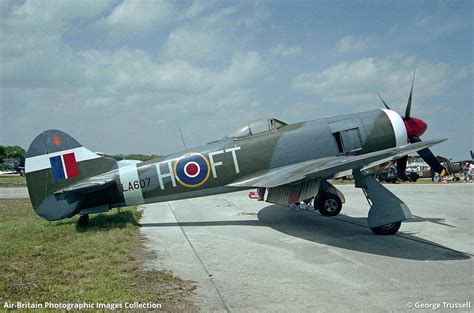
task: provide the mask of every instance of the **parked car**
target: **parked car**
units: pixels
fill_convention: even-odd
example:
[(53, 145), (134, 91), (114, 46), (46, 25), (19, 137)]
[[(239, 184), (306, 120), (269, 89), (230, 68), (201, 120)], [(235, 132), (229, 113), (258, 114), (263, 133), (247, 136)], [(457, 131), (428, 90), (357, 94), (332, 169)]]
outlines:
[[(397, 182), (397, 176), (398, 178), (397, 172), (395, 168), (389, 168), (391, 169), (387, 172), (377, 175), (377, 178), (380, 182), (395, 183)], [(419, 175), (418, 173), (409, 171), (405, 172), (405, 173), (408, 178), (410, 182), (416, 182), (420, 176)]]

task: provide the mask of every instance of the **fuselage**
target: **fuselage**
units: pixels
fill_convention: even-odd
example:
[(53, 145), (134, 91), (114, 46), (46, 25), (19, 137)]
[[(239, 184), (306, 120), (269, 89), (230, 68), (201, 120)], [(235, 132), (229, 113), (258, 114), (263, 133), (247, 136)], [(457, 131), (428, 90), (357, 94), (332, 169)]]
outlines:
[(113, 176), (119, 188), (107, 191), (108, 196), (92, 197), (83, 205), (89, 207), (104, 205), (115, 207), (196, 197), (241, 190), (242, 188), (230, 187), (226, 185), (256, 172), (263, 171), (307, 160), (341, 155), (358, 155), (403, 145), (407, 143), (406, 132), (402, 119), (397, 113), (389, 110), (375, 110), (366, 112), (320, 119), (300, 123), (284, 125), (276, 129), (272, 129), (254, 134), (250, 131), (246, 136), (226, 138), (158, 159), (137, 164), (128, 164), (103, 175)]

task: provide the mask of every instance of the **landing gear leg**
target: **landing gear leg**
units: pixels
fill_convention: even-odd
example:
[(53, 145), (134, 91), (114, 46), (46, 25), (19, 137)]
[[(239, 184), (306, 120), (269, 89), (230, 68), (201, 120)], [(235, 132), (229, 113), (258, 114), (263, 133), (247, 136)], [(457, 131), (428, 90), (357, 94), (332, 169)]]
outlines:
[(78, 226), (83, 227), (87, 226), (89, 222), (89, 215), (87, 214), (83, 215), (81, 215), (78, 222)]
[(399, 229), (402, 221), (411, 218), (411, 213), (406, 204), (378, 182), (373, 177), (364, 175), (358, 170), (352, 171), (356, 181), (356, 188), (362, 188), (370, 206), (368, 217), (368, 225), (373, 232), (378, 235), (394, 235)]

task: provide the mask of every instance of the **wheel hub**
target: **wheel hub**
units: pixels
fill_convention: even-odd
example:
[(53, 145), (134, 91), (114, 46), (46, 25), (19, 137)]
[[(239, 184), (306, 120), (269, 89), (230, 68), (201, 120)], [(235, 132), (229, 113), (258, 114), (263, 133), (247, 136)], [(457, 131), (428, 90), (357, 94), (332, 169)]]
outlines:
[(334, 212), (336, 211), (338, 207), (338, 203), (333, 199), (327, 199), (324, 204), (325, 208), (328, 212)]

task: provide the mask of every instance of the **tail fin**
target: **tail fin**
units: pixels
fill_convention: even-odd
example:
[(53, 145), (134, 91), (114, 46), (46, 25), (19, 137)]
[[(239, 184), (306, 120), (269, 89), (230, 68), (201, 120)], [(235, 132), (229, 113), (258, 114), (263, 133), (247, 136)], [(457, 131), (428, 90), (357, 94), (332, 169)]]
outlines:
[(71, 216), (78, 213), (80, 197), (66, 197), (63, 195), (54, 195), (58, 190), (62, 190), (70, 186), (78, 183), (88, 178), (99, 175), (117, 168), (117, 162), (112, 159), (100, 156), (85, 148), (69, 135), (59, 130), (47, 130), (36, 137), (31, 144), (26, 154), (25, 167), (25, 171), (28, 189), (32, 205), (37, 214), (43, 218), (49, 220), (56, 220)]

